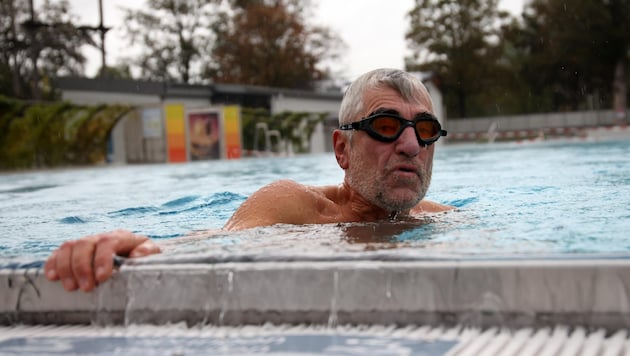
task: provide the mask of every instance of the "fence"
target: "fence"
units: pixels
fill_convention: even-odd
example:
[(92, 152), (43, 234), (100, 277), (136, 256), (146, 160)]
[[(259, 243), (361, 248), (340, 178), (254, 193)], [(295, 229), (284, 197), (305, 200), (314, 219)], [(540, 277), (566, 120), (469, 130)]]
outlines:
[(617, 119), (613, 110), (603, 110), (601, 111), (587, 111), (543, 114), (521, 115), (505, 117), (489, 117), (462, 119), (449, 119), (446, 125), (449, 133), (449, 141), (493, 139), (498, 138), (512, 139), (535, 137), (542, 134), (547, 135), (570, 136), (580, 135), (584, 130), (599, 127), (608, 127), (618, 125), (627, 125), (626, 121)]

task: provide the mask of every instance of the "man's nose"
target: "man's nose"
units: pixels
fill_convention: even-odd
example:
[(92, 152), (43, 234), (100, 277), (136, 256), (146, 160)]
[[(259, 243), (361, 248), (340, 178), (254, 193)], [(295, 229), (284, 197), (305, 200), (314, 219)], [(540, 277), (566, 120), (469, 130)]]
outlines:
[(397, 153), (403, 154), (407, 156), (412, 157), (416, 156), (419, 152), (421, 147), (416, 136), (415, 129), (412, 127), (406, 127), (403, 131), (400, 136), (396, 141), (396, 149)]

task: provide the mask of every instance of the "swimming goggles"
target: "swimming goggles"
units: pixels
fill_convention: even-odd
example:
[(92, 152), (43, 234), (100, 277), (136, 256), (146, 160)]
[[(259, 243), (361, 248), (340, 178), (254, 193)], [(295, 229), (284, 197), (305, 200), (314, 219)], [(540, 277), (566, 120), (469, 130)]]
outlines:
[(431, 114), (426, 112), (419, 114), (412, 120), (407, 120), (393, 111), (386, 111), (373, 113), (357, 122), (340, 126), (339, 129), (344, 130), (360, 130), (364, 131), (371, 137), (376, 140), (383, 142), (392, 142), (398, 139), (406, 127), (414, 127), (418, 142), (422, 145), (430, 145), (437, 141), (441, 136), (447, 136), (447, 131), (443, 130), (438, 120)]

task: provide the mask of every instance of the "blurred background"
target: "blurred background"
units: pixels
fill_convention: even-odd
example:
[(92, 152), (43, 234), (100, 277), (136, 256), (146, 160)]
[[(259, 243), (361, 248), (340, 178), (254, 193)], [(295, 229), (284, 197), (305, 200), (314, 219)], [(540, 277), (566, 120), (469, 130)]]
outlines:
[[(310, 153), (329, 150), (328, 134), (336, 125), (336, 113), (344, 87), (361, 73), (379, 67), (399, 68), (417, 73), (428, 87), (435, 102), (437, 116), (449, 130), (448, 143), (547, 138), (559, 136), (586, 137), (605, 128), (626, 134), (630, 47), (630, 0), (586, 0), (572, 3), (562, 0), (468, 0), (464, 1), (408, 0), (403, 1), (193, 0), (0, 0), (0, 169), (31, 168), (112, 162), (171, 162), (177, 129), (169, 131), (170, 123), (184, 130), (182, 159), (190, 161), (191, 139), (188, 112), (199, 108), (232, 105), (238, 109), (232, 121), (240, 136), (229, 148), (226, 142), (212, 158), (234, 158), (259, 152)], [(221, 108), (216, 125), (225, 141), (226, 126)]]

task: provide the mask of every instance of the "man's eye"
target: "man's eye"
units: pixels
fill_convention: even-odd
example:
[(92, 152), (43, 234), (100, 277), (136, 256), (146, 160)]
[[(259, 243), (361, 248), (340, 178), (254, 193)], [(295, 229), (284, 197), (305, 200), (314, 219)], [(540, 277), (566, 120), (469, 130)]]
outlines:
[(400, 124), (397, 120), (393, 119), (386, 118), (382, 118), (374, 122), (373, 126), (374, 130), (383, 135), (392, 136), (396, 134), (400, 126)]

